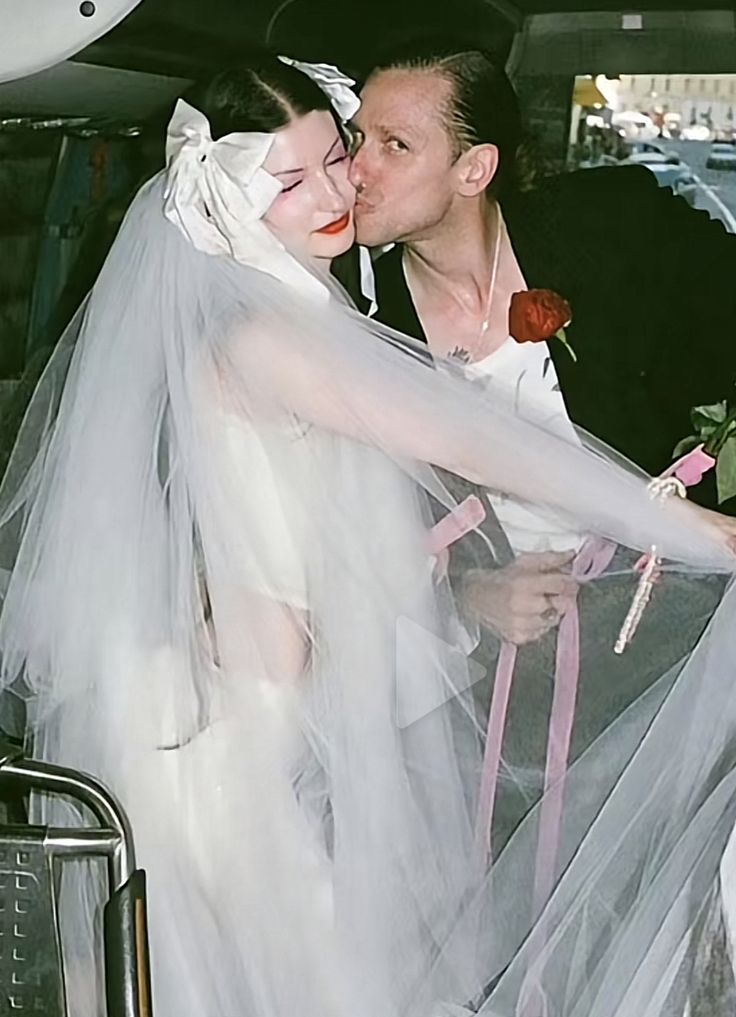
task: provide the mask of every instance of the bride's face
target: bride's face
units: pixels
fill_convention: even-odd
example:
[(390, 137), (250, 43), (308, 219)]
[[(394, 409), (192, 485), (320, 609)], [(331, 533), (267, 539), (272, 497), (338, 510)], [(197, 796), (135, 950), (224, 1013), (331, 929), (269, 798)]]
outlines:
[(349, 160), (347, 150), (330, 113), (326, 111), (313, 111), (296, 119), (275, 133), (274, 140), (263, 168), (282, 182), (283, 189), (264, 216), (264, 221), (289, 250), (307, 257), (331, 259), (347, 250), (353, 244), (355, 233), (353, 219), (355, 191), (348, 179)]

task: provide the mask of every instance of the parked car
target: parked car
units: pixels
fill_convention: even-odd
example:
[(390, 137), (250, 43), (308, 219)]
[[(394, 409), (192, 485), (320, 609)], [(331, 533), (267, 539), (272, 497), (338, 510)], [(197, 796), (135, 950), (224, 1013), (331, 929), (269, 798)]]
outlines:
[(611, 119), (612, 125), (620, 131), (627, 140), (636, 141), (650, 141), (659, 136), (659, 130), (650, 116), (637, 111), (628, 110), (614, 113)]
[(697, 194), (698, 186), (698, 182), (696, 178), (689, 169), (683, 172), (672, 174), (671, 166), (669, 169), (654, 171), (661, 186), (670, 186), (674, 193), (680, 196), (690, 205), (694, 205)]
[(626, 161), (631, 164), (644, 164), (681, 165), (682, 162), (679, 156), (673, 152), (666, 153), (659, 149), (655, 149), (651, 151), (635, 151), (628, 157)]
[(708, 127), (702, 124), (695, 124), (682, 129), (681, 136), (682, 140), (689, 141), (708, 141), (712, 139), (712, 132)]
[(654, 174), (660, 186), (669, 187), (675, 194), (681, 196), (689, 205), (694, 205), (697, 192), (697, 181), (691, 170), (684, 164), (678, 165), (656, 162), (642, 164)]
[(662, 147), (659, 145), (649, 141), (635, 141), (628, 143), (627, 148), (629, 153), (629, 157), (636, 155), (644, 155), (657, 153), (664, 154)]
[(736, 170), (736, 145), (728, 142), (720, 142), (712, 144), (706, 163), (706, 168), (720, 170)]
[(635, 153), (627, 159), (617, 164), (622, 166), (638, 165), (644, 167), (653, 173), (660, 186), (670, 188), (675, 194), (680, 196), (691, 205), (694, 205), (697, 192), (697, 181), (691, 169), (686, 163), (679, 161), (675, 162), (672, 155), (668, 155), (660, 151), (652, 153)]

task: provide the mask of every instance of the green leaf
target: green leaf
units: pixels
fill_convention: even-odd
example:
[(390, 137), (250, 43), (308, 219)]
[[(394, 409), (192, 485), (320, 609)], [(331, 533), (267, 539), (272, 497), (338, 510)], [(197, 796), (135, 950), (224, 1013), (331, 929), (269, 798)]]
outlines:
[(701, 443), (701, 436), (693, 435), (683, 439), (675, 446), (672, 455), (674, 461), (695, 448)]
[(732, 436), (726, 442), (721, 449), (717, 459), (716, 468), (716, 478), (719, 504), (728, 500), (736, 495), (736, 436)]
[(562, 342), (574, 362), (577, 363), (578, 358), (573, 348), (567, 339), (564, 327), (560, 329), (556, 332), (555, 337)]
[(691, 418), (693, 426), (697, 431), (710, 424), (721, 424), (726, 420), (728, 413), (727, 401), (724, 400), (719, 403), (694, 407), (691, 412)]
[[(703, 428), (704, 442), (705, 448), (708, 453), (713, 455), (717, 458), (722, 447), (733, 437), (736, 430), (736, 419), (735, 421), (730, 413), (725, 422), (714, 427)], [(710, 430), (710, 434), (706, 433)]]

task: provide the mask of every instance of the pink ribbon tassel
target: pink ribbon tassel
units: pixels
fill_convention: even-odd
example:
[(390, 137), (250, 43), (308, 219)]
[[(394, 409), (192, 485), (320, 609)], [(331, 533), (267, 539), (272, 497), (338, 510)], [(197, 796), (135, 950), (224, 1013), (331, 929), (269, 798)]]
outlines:
[[(576, 604), (563, 617), (558, 631), (554, 693), (550, 721), (544, 781), (544, 797), (541, 807), (535, 882), (535, 909), (544, 903), (551, 889), (558, 849), (566, 771), (575, 710), (579, 677), (579, 618)], [(491, 857), (491, 831), (506, 719), (518, 649), (515, 645), (504, 642), (501, 646), (495, 677), (489, 717), (479, 799), (477, 835), (485, 850), (487, 859)], [(585, 544), (573, 562), (572, 575), (581, 583), (597, 578), (605, 571), (615, 552), (616, 546), (594, 538)]]
[(430, 529), (428, 537), (428, 552), (437, 558), (436, 575), (441, 578), (446, 572), (449, 561), (449, 547), (480, 525), (486, 517), (486, 511), (480, 499), (472, 494)]

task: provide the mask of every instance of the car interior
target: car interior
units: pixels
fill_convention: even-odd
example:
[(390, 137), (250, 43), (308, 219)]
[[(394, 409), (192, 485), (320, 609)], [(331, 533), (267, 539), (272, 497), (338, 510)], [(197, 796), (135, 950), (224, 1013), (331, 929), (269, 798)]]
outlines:
[[(637, 164), (653, 173), (659, 184), (736, 231), (735, 101), (729, 105), (736, 76), (736, 2), (677, 3), (672, 0), (647, 0), (635, 8), (598, 0), (376, 0), (363, 4), (327, 0), (0, 0), (3, 30), (0, 36), (0, 474), (5, 469), (30, 396), (63, 330), (93, 283), (132, 196), (143, 180), (164, 165), (163, 130), (175, 99), (192, 83), (238, 61), (239, 49), (257, 41), (295, 58), (335, 64), (361, 83), (377, 50), (406, 35), (456, 33), (490, 50), (507, 68), (521, 100), (526, 130), (541, 175)], [(96, 854), (108, 865), (110, 889), (104, 945), (109, 980), (108, 1017), (148, 1017), (152, 1014), (145, 931), (145, 880), (134, 859), (135, 832), (105, 790), (81, 775), (56, 770), (23, 758), (24, 714), (14, 697), (4, 695), (0, 710), (0, 850), (26, 852), (42, 903), (25, 930), (37, 954), (36, 1017), (66, 1017), (54, 868)], [(90, 826), (65, 839), (27, 825), (27, 802), (30, 789), (77, 796), (90, 811)], [(677, 76), (691, 83), (692, 101), (656, 88)], [(0, 985), (13, 981), (12, 960), (0, 950)], [(0, 1015), (16, 1012), (12, 994), (0, 989)]]

